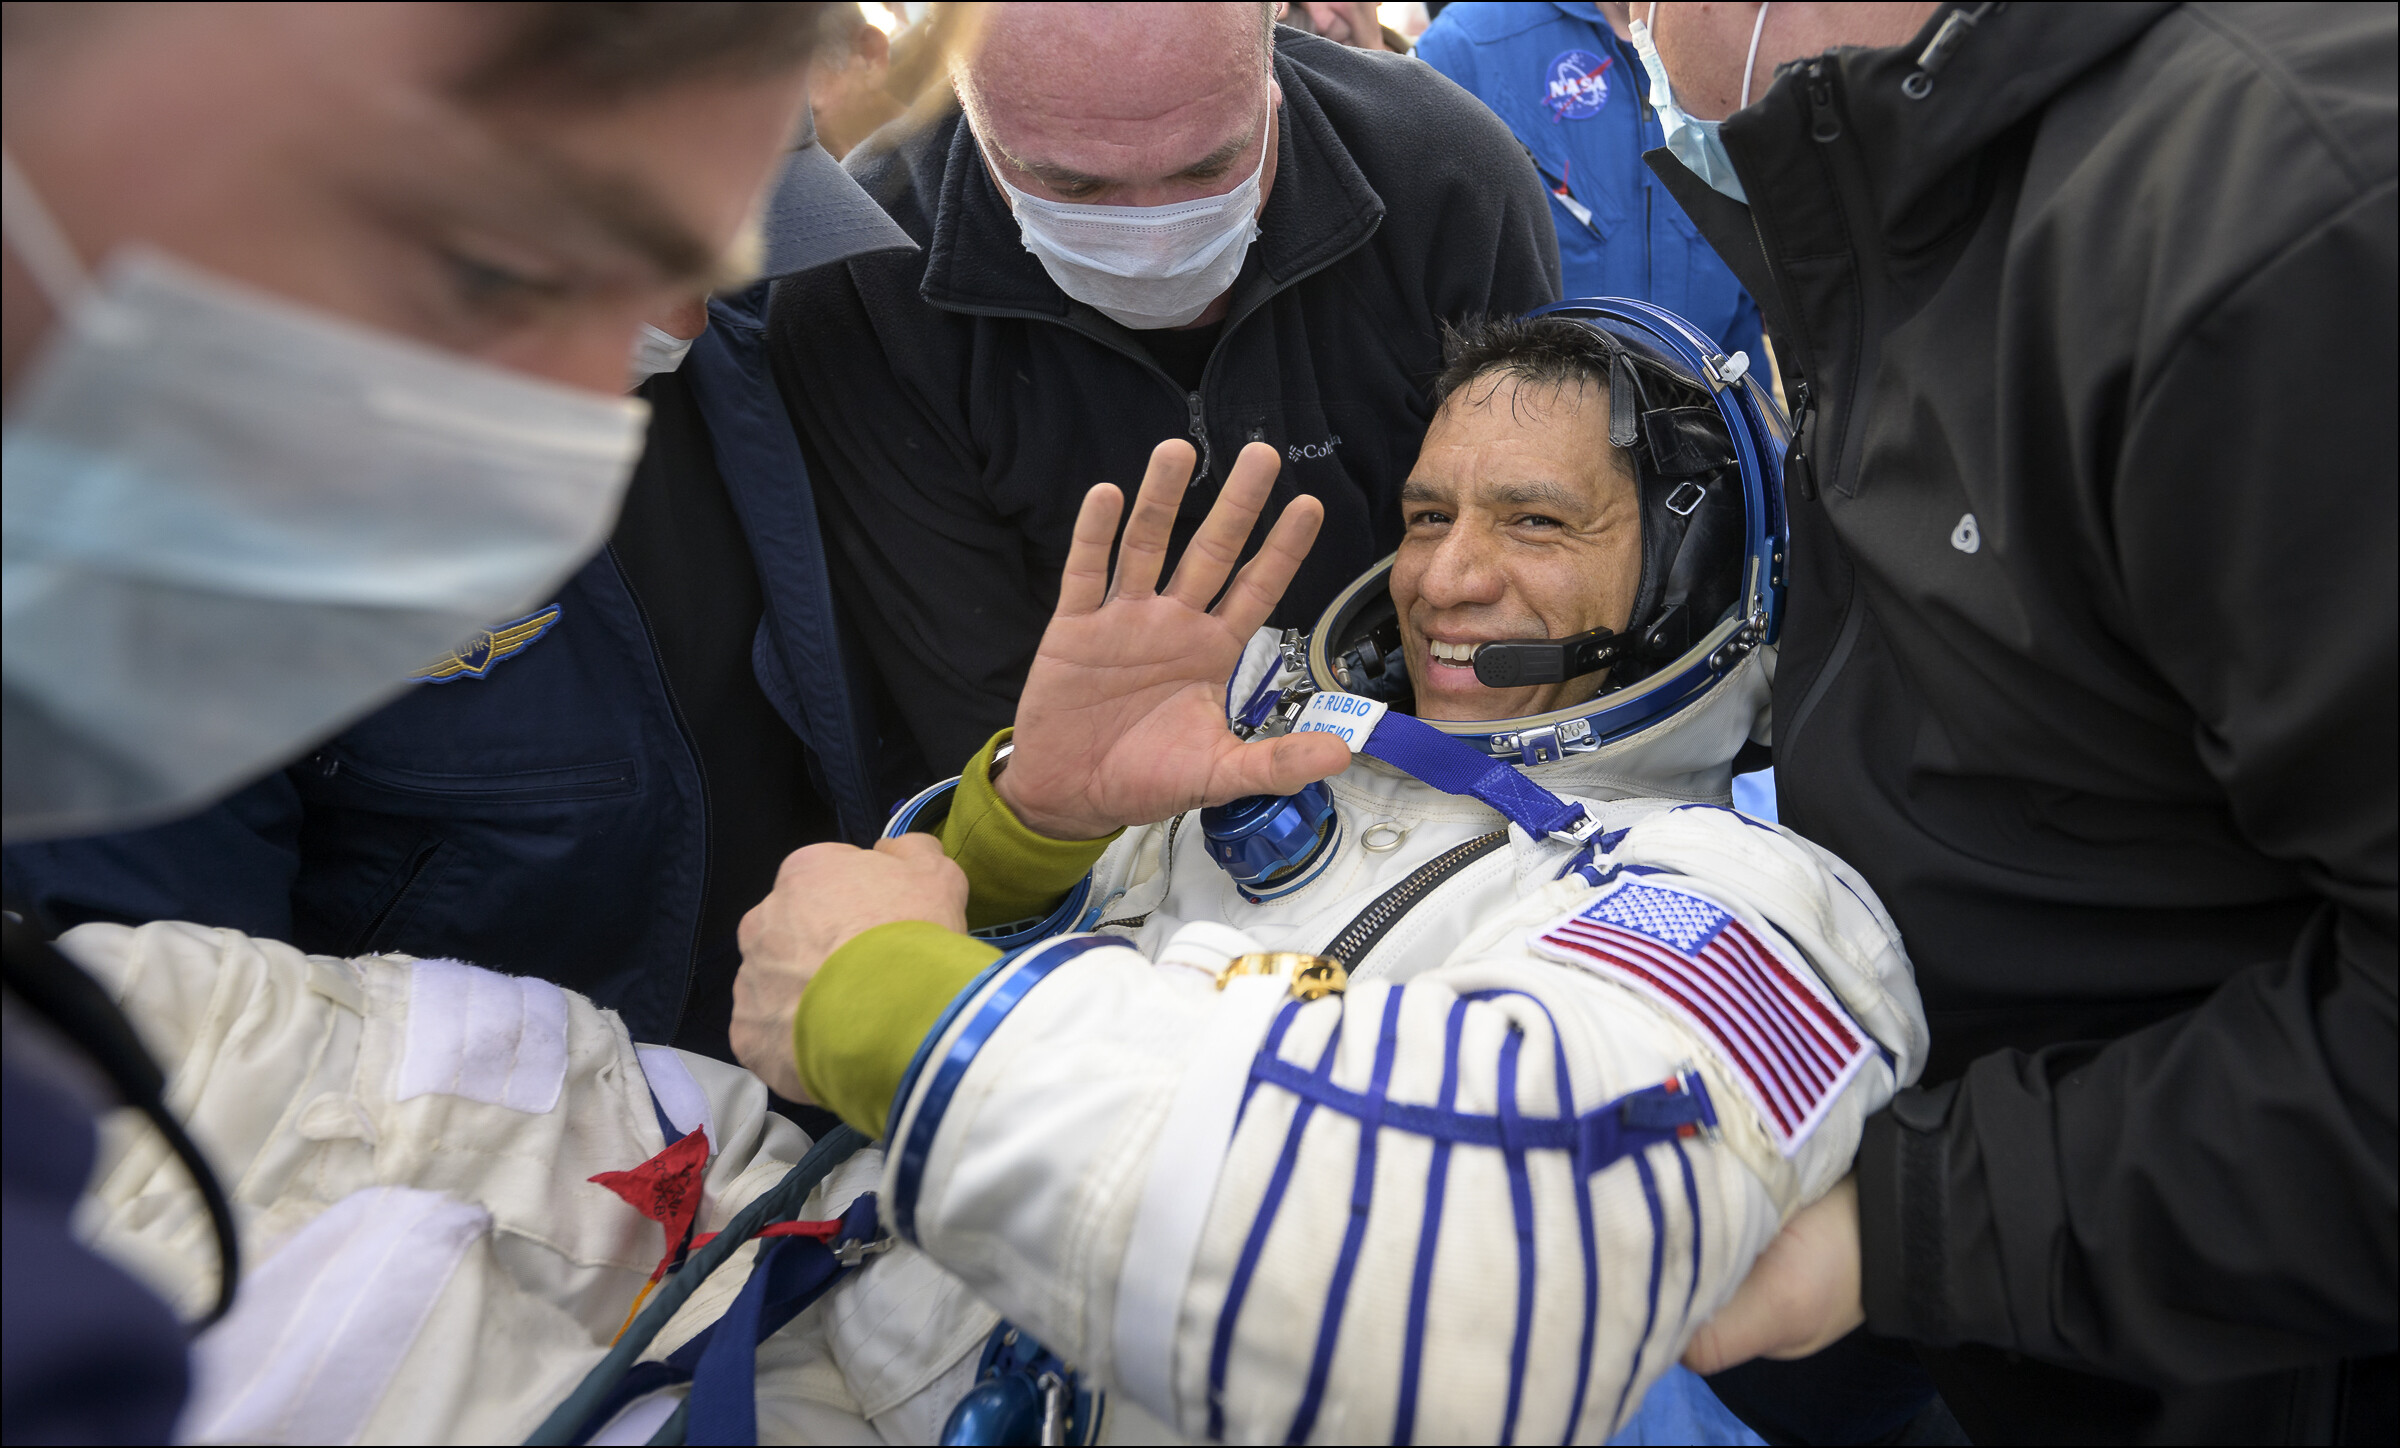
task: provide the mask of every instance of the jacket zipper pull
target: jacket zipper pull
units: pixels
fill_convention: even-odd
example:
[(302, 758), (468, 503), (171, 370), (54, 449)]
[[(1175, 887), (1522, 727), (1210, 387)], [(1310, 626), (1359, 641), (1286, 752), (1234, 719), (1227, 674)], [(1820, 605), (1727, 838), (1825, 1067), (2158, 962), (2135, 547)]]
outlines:
[(1802, 380), (1795, 385), (1797, 407), (1793, 419), (1792, 442), (1784, 462), (1783, 476), (1787, 491), (1796, 491), (1803, 500), (1813, 502), (1819, 496), (1812, 463), (1808, 455), (1809, 431), (1813, 424), (1815, 410), (1809, 382)]
[(1189, 414), (1189, 435), (1194, 441), (1200, 464), (1191, 479), (1190, 485), (1195, 487), (1210, 476), (1212, 460), (1210, 447), (1203, 416), (1203, 401), (1200, 392), (1194, 391), (1186, 395)]
[(1830, 74), (1822, 60), (1810, 62), (1807, 70), (1809, 99), (1812, 111), (1811, 139), (1821, 144), (1830, 143), (1842, 135), (1841, 121), (1833, 106)]

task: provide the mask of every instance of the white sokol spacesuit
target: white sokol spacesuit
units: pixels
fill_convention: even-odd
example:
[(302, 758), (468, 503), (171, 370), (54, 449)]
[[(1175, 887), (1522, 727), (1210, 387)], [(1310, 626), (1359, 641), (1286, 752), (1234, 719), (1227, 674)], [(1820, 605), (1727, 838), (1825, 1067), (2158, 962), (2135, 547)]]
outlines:
[[(1044, 929), (1087, 931), (1020, 947), (962, 996), (922, 1050), (892, 1110), (882, 1200), (895, 1227), (1062, 1359), (1185, 1435), (1239, 1441), (1596, 1441), (1610, 1434), (1736, 1286), (1783, 1221), (1847, 1170), (1865, 1118), (1920, 1069), (1927, 1033), (1899, 937), (1861, 878), (1799, 837), (1726, 808), (1731, 761), (1764, 730), (1784, 545), (1775, 488), (1782, 420), (1743, 370), (1663, 312), (1616, 302), (1558, 308), (1612, 340), (1611, 441), (1637, 457), (1645, 560), (1630, 627), (1617, 636), (1483, 646), (1475, 667), (1486, 684), (1579, 678), (1604, 649), (1615, 688), (1526, 720), (1429, 724), (1387, 707), (1406, 691), (1384, 568), (1355, 582), (1305, 639), (1256, 638), (1227, 687), (1236, 730), (1325, 729), (1360, 756), (1326, 787), (1284, 800), (1248, 800), (1126, 832)], [(1314, 996), (1342, 967), (1346, 994)]]
[[(930, 1034), (896, 1101), (885, 1144), (837, 1170), (801, 1214), (825, 1219), (871, 1188), (900, 1240), (760, 1348), (755, 1392), (761, 1441), (927, 1441), (971, 1390), (1000, 1316), (1076, 1371), (1076, 1440), (1599, 1441), (1625, 1420), (1786, 1219), (1846, 1171), (1864, 1118), (1919, 1069), (1926, 1032), (1898, 935), (1859, 877), (1802, 839), (1725, 807), (1731, 760), (1764, 722), (1783, 541), (1772, 499), (1781, 421), (1755, 385), (1664, 313), (1614, 302), (1569, 310), (1715, 403), (1717, 452), (1653, 447), (1643, 469), (1647, 549), (1636, 626), (1684, 614), (1601, 698), (1533, 719), (1434, 727), (1382, 708), (1395, 677), (1382, 569), (1358, 581), (1306, 641), (1260, 635), (1227, 690), (1236, 728), (1326, 727), (1361, 751), (1348, 771), (1292, 801), (1249, 801), (1126, 832), (1050, 919), (1025, 930)], [(808, 1145), (743, 1072), (629, 1041), (613, 1016), (555, 988), (445, 962), (333, 961), (216, 930), (85, 926), (60, 943), (115, 991), (172, 1077), (170, 1100), (229, 1180), (256, 1268), (232, 1317), (201, 1339), (187, 1437), (225, 1442), (520, 1439), (602, 1355), (661, 1250), (660, 1229), (586, 1178), (641, 1163), (695, 1124), (710, 1131), (704, 1231), (771, 1186)], [(129, 1124), (112, 1133), (85, 1217), (92, 1235), (188, 1303), (208, 1295), (207, 1225), (173, 1166)], [(718, 1316), (744, 1282), (751, 1246), (680, 1309), (648, 1354), (664, 1356)], [(672, 1406), (669, 1392), (627, 1407), (596, 1441), (642, 1441)], [(895, 829), (930, 818), (941, 788), (904, 806)], [(1346, 966), (1347, 990), (1323, 994), (1324, 968), (1287, 951)], [(1711, 527), (1715, 582), (1693, 572)]]

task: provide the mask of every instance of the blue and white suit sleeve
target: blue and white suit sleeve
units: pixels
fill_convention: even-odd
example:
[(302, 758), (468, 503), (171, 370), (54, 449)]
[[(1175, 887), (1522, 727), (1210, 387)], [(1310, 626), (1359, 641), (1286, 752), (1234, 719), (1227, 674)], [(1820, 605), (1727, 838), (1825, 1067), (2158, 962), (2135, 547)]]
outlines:
[[(1065, 936), (1000, 961), (932, 1032), (895, 1105), (884, 1187), (901, 1231), (1053, 1350), (1187, 1434), (1227, 1441), (1598, 1441), (1617, 1429), (1788, 1217), (1846, 1171), (1862, 1122), (1922, 1060), (1924, 1024), (1891, 924), (1856, 879), (1795, 837), (1718, 808), (1649, 816), (1487, 922), (1441, 965), (1401, 987), (1376, 981), (1303, 1005), (1270, 979), (1240, 978), (1214, 992), (1200, 973), (1153, 963), (1116, 937)], [(1704, 955), (1740, 940), (1812, 1010), (1853, 1029), (1857, 1049), (1813, 1088), (1748, 1059), (1740, 1030), (1718, 1035), (1607, 960), (1586, 969), (1571, 946), (1617, 919)], [(1191, 961), (1190, 932), (1227, 928), (1191, 926), (1161, 953)], [(1783, 1028), (1768, 1020), (1759, 1037), (1780, 1052)]]

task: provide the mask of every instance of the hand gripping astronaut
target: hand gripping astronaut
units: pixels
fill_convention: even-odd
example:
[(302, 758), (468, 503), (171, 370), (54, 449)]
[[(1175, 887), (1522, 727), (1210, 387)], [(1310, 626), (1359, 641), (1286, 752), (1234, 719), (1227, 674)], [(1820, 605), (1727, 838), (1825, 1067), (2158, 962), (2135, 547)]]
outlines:
[[(862, 1152), (815, 1192), (802, 1216), (833, 1218), (870, 1190), (897, 1242), (760, 1347), (754, 1388), (760, 1441), (920, 1441), (974, 1427), (961, 1402), (1019, 1338), (1073, 1369), (1073, 1441), (1600, 1441), (1624, 1422), (1785, 1221), (1844, 1174), (1864, 1119), (1920, 1068), (1926, 1033), (1898, 936), (1863, 880), (1805, 840), (1724, 807), (1732, 757), (1764, 729), (1784, 544), (1776, 492), (1783, 424), (1765, 393), (1679, 321), (1636, 302), (1577, 303), (1473, 337), (1407, 492), (1408, 539), (1302, 636), (1252, 632), (1282, 584), (1209, 573), (1196, 540), (1174, 585), (1235, 630), (1208, 676), (1211, 746), (1254, 753), (1327, 734), (1350, 747), (1346, 769), (1284, 793), (1114, 794), (1115, 821), (1058, 809), (1061, 750), (1094, 800), (1130, 767), (1058, 726), (1038, 663), (1011, 752), (903, 805), (892, 829), (938, 828), (977, 892), (1010, 864), (955, 828), (973, 810), (1074, 839), (1130, 825), (1051, 884), (1040, 919), (981, 932), (999, 952), (874, 1092), (883, 1151)], [(630, 1041), (612, 1015), (553, 988), (448, 962), (324, 959), (219, 930), (85, 926), (60, 944), (116, 992), (170, 1074), (172, 1099), (233, 1189), (254, 1271), (231, 1318), (200, 1340), (187, 1438), (220, 1441), (460, 1441), (522, 1438), (604, 1353), (660, 1253), (660, 1229), (588, 1178), (638, 1164), (696, 1125), (708, 1133), (703, 1231), (767, 1189), (808, 1146), (744, 1072)], [(170, 1162), (125, 1126), (112, 1133), (83, 1218), (93, 1237), (189, 1304), (207, 1299), (206, 1226)], [(758, 1250), (747, 1247), (672, 1319), (648, 1356), (667, 1357), (726, 1310)], [(828, 959), (810, 990), (908, 965), (866, 934)], [(1120, 556), (1162, 541), (1178, 478), (1134, 506)], [(682, 1389), (630, 1405), (594, 1441), (643, 1441)], [(1264, 499), (1265, 480), (1216, 509), (1238, 542)], [(1585, 436), (1585, 474), (1518, 443)], [(1179, 751), (1136, 733), (1131, 754), (1172, 773)]]

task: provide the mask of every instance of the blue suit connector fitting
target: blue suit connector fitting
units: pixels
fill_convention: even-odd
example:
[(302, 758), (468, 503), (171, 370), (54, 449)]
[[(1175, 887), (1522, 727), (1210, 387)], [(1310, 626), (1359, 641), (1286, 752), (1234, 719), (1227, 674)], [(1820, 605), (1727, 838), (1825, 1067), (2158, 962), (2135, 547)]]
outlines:
[(1338, 817), (1329, 787), (1320, 781), (1291, 796), (1252, 796), (1203, 810), (1201, 818), (1207, 852), (1227, 871), (1246, 898), (1256, 901), (1274, 898), (1302, 887), (1331, 858), (1338, 833)]

